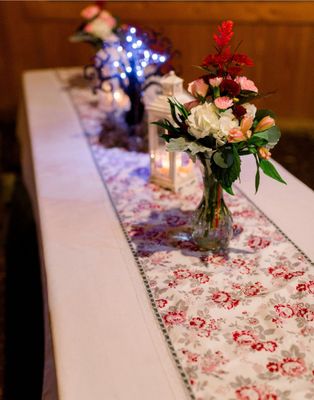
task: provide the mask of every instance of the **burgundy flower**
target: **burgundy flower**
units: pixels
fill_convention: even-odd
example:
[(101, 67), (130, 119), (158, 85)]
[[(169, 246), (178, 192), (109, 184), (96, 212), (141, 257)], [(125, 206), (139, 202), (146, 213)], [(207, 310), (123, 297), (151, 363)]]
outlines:
[(196, 279), (201, 283), (203, 284), (209, 282), (209, 278), (206, 274), (202, 273), (196, 273), (192, 276)]
[(238, 344), (243, 345), (248, 345), (252, 346), (256, 341), (256, 339), (254, 335), (251, 331), (245, 330), (241, 330), (243, 331), (237, 331), (233, 332), (233, 340), (237, 342)]
[(213, 293), (212, 298), (213, 301), (217, 303), (225, 303), (229, 301), (230, 299), (230, 294), (224, 291), (220, 291)]
[(235, 115), (237, 119), (241, 119), (246, 113), (247, 111), (244, 107), (240, 105), (235, 105), (237, 106), (234, 106), (233, 110), (233, 114)]
[(282, 265), (276, 265), (278, 266), (270, 267), (268, 268), (268, 272), (275, 277), (283, 277), (287, 274), (288, 270), (288, 268), (286, 266)]
[(191, 327), (195, 328), (200, 329), (204, 327), (206, 323), (205, 319), (198, 317), (193, 317), (190, 321), (189, 323)]
[(185, 313), (182, 311), (170, 311), (165, 315), (163, 316), (164, 322), (168, 325), (178, 325), (183, 323), (184, 321), (185, 323)]
[(253, 343), (251, 347), (252, 347), (252, 349), (259, 351), (263, 350), (264, 348), (264, 347), (263, 343), (259, 342), (255, 343)]
[(267, 239), (265, 239), (261, 237), (256, 236), (252, 236), (248, 241), (248, 246), (253, 249), (263, 249), (270, 245), (270, 241)]
[(265, 351), (273, 352), (275, 351), (277, 347), (277, 343), (273, 341), (268, 341), (263, 343), (263, 348), (264, 346)]
[(267, 393), (265, 396), (265, 400), (278, 400), (278, 398), (276, 394), (272, 393)]
[(176, 278), (179, 279), (186, 279), (192, 276), (191, 272), (187, 269), (178, 269), (173, 272)]
[(157, 306), (160, 308), (164, 308), (168, 302), (166, 299), (158, 299), (157, 301), (156, 299)]
[(274, 307), (279, 316), (283, 318), (290, 318), (295, 315), (293, 308), (288, 304), (278, 304), (274, 306)]
[(271, 372), (278, 372), (279, 370), (279, 364), (275, 362), (269, 362), (266, 367), (267, 367), (267, 369)]
[(221, 83), (219, 87), (220, 87), (220, 91), (221, 95), (227, 95), (231, 97), (235, 97), (239, 94), (241, 90), (240, 85), (233, 80), (231, 79), (224, 79)]

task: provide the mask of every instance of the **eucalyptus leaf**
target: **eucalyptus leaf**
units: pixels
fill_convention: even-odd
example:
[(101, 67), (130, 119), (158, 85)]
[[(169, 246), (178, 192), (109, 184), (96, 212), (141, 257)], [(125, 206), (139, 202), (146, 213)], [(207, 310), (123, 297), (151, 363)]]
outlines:
[(255, 133), (253, 136), (253, 138), (258, 138), (267, 140), (267, 147), (269, 148), (273, 148), (278, 142), (280, 138), (281, 134), (281, 133), (278, 127), (276, 126), (272, 126), (272, 127), (264, 131)]
[(187, 144), (184, 138), (182, 137), (178, 138), (172, 138), (170, 139), (168, 144), (167, 145), (167, 150), (171, 152), (180, 151), (185, 151), (187, 147)]
[[(213, 159), (215, 163), (216, 164), (220, 167), (225, 169), (226, 168), (227, 168), (232, 164), (228, 165), (228, 164), (224, 159), (222, 152), (218, 151), (216, 151), (213, 156)], [(233, 160), (232, 161), (233, 163)]]

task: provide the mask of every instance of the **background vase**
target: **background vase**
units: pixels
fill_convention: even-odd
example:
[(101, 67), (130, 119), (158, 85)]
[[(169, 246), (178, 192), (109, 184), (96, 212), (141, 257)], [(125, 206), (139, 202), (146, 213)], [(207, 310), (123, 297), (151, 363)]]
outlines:
[(227, 248), (233, 235), (232, 221), (232, 217), (223, 197), (223, 189), (212, 173), (210, 166), (210, 160), (204, 157), (200, 158), (201, 164), (202, 162), (204, 188), (202, 200), (194, 213), (193, 220), (193, 229), (192, 236), (197, 245), (202, 249), (216, 251), (223, 250)]

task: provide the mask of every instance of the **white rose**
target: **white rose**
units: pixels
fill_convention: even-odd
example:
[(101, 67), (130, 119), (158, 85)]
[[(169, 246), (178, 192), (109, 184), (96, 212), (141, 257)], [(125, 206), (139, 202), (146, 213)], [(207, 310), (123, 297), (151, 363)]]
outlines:
[(186, 121), (189, 127), (188, 130), (190, 134), (194, 136), (198, 139), (203, 138), (212, 134), (218, 131), (219, 127), (219, 118), (216, 111), (216, 107), (211, 103), (205, 103), (195, 107), (191, 109), (191, 114)]
[(254, 120), (255, 116), (257, 109), (255, 105), (248, 103), (246, 103), (242, 105), (246, 110), (246, 116), (252, 117)]
[(229, 109), (222, 113), (221, 112), (221, 117), (219, 121), (219, 130), (215, 133), (213, 135), (217, 140), (217, 144), (220, 145), (224, 144), (227, 140), (228, 134), (231, 129), (239, 127), (239, 123), (238, 121), (233, 114), (231, 109)]

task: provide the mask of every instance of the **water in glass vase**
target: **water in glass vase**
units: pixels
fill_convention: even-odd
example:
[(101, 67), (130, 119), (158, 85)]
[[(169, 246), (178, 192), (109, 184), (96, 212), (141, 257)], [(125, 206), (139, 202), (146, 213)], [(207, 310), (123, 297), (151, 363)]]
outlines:
[(193, 229), (192, 236), (197, 245), (202, 249), (216, 251), (223, 250), (227, 248), (233, 235), (232, 221), (232, 217), (223, 197), (223, 190), (221, 186), (217, 181), (211, 172), (209, 159), (201, 160), (203, 167), (203, 172), (204, 190), (202, 199), (193, 216)]

